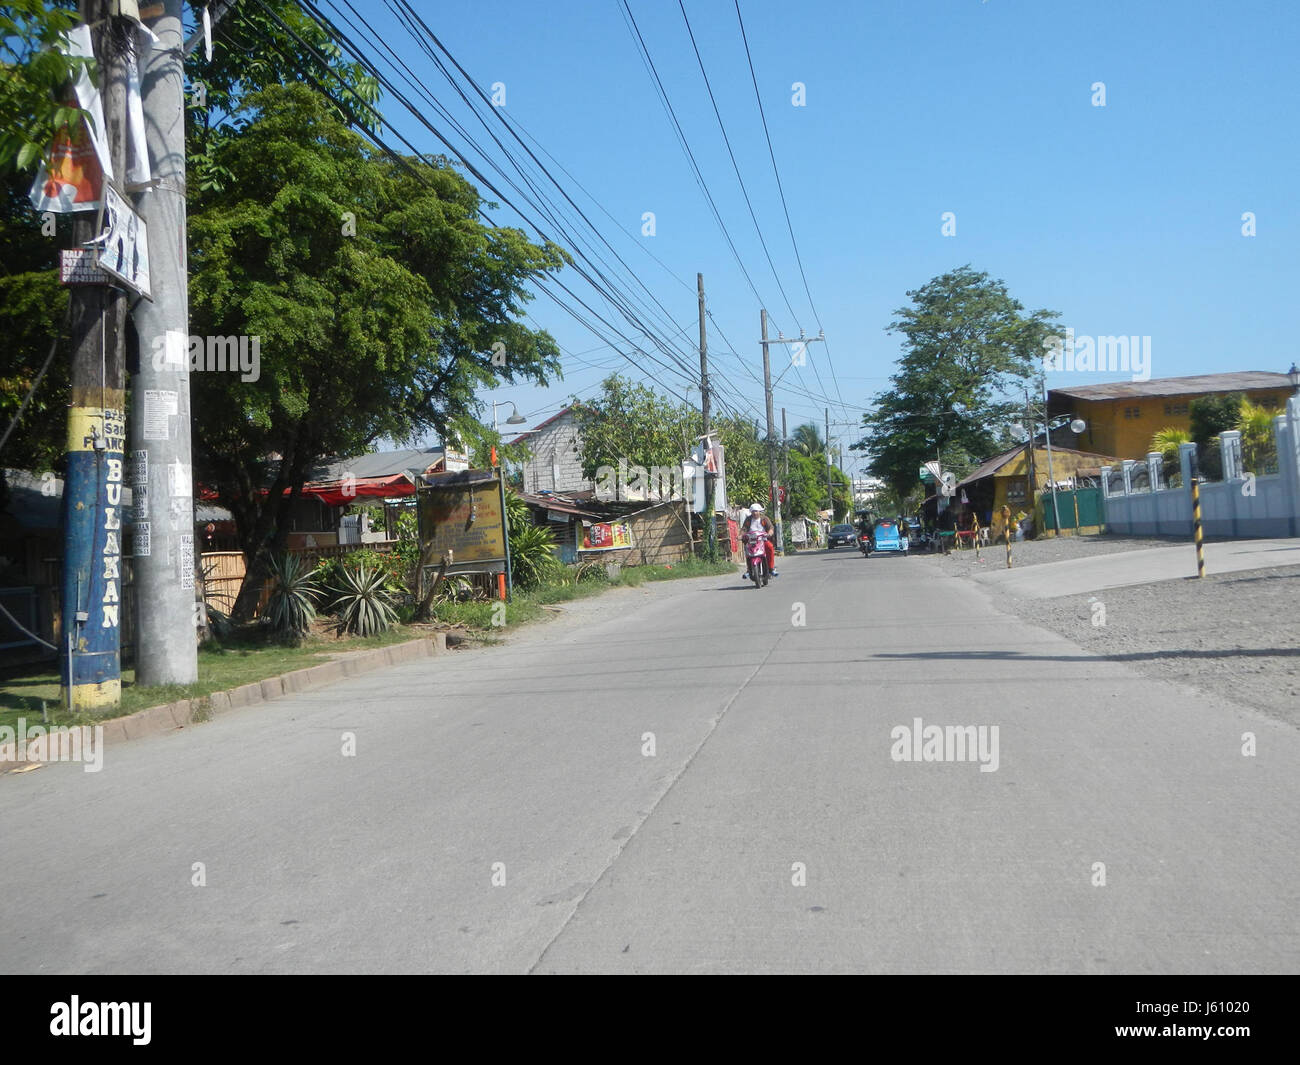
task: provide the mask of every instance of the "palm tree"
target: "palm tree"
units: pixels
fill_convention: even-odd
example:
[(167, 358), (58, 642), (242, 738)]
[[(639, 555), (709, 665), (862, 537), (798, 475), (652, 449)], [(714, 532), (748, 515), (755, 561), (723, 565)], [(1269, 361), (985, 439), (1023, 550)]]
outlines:
[(1237, 427), (1241, 434), (1242, 455), (1245, 471), (1263, 474), (1276, 465), (1277, 460), (1276, 445), (1273, 432), (1273, 421), (1276, 412), (1265, 407), (1252, 404), (1243, 396), (1238, 414)]
[(1159, 453), (1167, 460), (1172, 459), (1176, 461), (1180, 444), (1193, 442), (1189, 431), (1180, 428), (1166, 427), (1156, 432), (1151, 439), (1150, 450)]
[(816, 457), (825, 454), (825, 444), (815, 423), (809, 422), (796, 427), (789, 442), (792, 450), (808, 457)]
[(1174, 427), (1166, 427), (1154, 433), (1149, 446), (1149, 451), (1161, 453), (1162, 459), (1162, 473), (1164, 481), (1171, 487), (1181, 487), (1181, 466), (1179, 460), (1179, 445), (1193, 442), (1191, 435), (1187, 430)]

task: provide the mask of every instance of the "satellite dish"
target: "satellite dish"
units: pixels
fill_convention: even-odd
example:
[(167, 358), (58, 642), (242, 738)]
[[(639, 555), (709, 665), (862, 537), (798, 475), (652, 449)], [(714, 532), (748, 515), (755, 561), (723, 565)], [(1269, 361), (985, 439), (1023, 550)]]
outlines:
[(1023, 425), (1016, 423), (1010, 426), (1008, 431), (1013, 440), (1020, 442), (1025, 442), (1028, 438), (1028, 434)]
[(1075, 419), (1070, 422), (1070, 430), (1076, 435), (1082, 434), (1086, 430), (1087, 426), (1086, 422), (1081, 419)]

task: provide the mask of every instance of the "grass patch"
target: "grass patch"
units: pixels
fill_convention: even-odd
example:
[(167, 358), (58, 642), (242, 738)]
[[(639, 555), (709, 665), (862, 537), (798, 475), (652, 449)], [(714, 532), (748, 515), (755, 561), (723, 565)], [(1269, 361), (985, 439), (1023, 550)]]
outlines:
[(729, 562), (712, 563), (693, 559), (685, 562), (664, 565), (625, 567), (612, 581), (603, 575), (592, 579), (575, 580), (570, 577), (560, 581), (549, 582), (529, 590), (517, 590), (506, 606), (505, 625), (493, 625), (493, 617), (501, 617), (493, 601), (435, 603), (431, 612), (435, 618), (449, 624), (461, 625), (478, 633), (490, 633), (536, 620), (544, 615), (543, 606), (599, 595), (613, 587), (636, 587), (647, 581), (660, 581), (707, 576), (734, 575), (739, 571), (737, 565)]
[[(296, 647), (275, 643), (259, 630), (245, 631), (231, 636), (219, 646), (214, 640), (198, 649), (198, 683), (187, 685), (137, 686), (133, 667), (124, 669), (121, 708), (111, 716), (123, 716), (157, 705), (201, 697), (327, 661), (332, 654), (372, 649), (428, 635), (428, 631), (396, 626), (388, 632), (367, 638), (333, 638), (313, 634)], [(0, 681), (0, 724), (15, 727), (18, 717), (26, 718), (29, 724), (41, 722), (43, 702), (51, 724), (85, 724), (104, 719), (84, 714), (70, 716), (60, 701), (58, 670)]]

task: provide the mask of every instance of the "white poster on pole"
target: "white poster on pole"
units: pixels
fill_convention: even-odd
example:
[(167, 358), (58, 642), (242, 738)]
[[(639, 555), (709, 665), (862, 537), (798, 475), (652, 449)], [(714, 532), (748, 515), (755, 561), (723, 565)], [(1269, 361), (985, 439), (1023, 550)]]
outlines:
[(105, 216), (105, 230), (95, 242), (99, 248), (98, 266), (144, 297), (151, 299), (147, 233), (144, 221), (109, 184), (104, 188)]

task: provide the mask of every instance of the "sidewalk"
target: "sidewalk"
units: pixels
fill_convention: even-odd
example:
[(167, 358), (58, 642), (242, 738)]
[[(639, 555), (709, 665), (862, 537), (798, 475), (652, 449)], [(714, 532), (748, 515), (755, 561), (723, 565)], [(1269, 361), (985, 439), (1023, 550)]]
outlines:
[[(1103, 589), (1196, 577), (1195, 548), (1190, 542), (1183, 546), (1166, 546), (1036, 565), (1022, 569), (985, 568), (971, 574), (972, 579), (1002, 592), (1028, 599), (1042, 599), (1096, 592)], [(1206, 568), (1208, 575), (1300, 564), (1300, 538), (1219, 542), (1205, 545)], [(986, 551), (986, 558), (993, 559), (994, 554)]]

